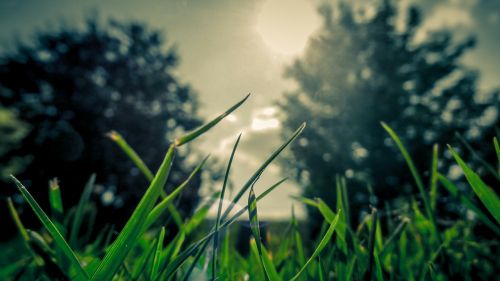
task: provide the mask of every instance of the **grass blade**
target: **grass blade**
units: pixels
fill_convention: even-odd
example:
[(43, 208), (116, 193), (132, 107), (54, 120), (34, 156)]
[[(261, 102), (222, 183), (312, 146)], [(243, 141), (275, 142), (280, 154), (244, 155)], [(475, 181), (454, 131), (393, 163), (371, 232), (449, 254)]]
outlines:
[(235, 110), (240, 106), (249, 98), (250, 94), (247, 95), (247, 96), (220, 115), (208, 123), (202, 126), (190, 133), (181, 137), (177, 138), (174, 142), (176, 146), (180, 146), (185, 144), (193, 140), (203, 134), (214, 126), (218, 123), (224, 118)]
[(467, 180), (472, 188), (474, 192), (487, 209), (493, 216), (500, 225), (500, 200), (495, 192), (487, 185), (486, 185), (476, 173), (472, 171), (451, 146), (448, 146), (456, 161), (462, 169)]
[(106, 255), (93, 275), (91, 280), (95, 281), (100, 280), (106, 281), (111, 280), (120, 267), (125, 258), (139, 236), (141, 235), (148, 216), (160, 194), (162, 189), (164, 186), (168, 177), (175, 153), (175, 145), (171, 145), (167, 152), (165, 157), (156, 175), (138, 205)]
[(498, 166), (497, 172), (500, 176), (500, 146), (496, 137), (493, 138), (494, 146), (495, 150), (498, 162), (497, 168)]
[(153, 280), (158, 274), (160, 264), (161, 260), (161, 256), (163, 248), (163, 243), (165, 236), (165, 227), (162, 227), (160, 232), (159, 235), (156, 249), (154, 255), (153, 261), (150, 274), (150, 279)]
[(230, 168), (231, 168), (234, 156), (240, 140), (241, 138), (241, 133), (240, 133), (233, 147), (228, 163), (224, 178), (222, 189), (220, 195), (218, 208), (217, 213), (214, 238), (213, 245), (212, 268), (212, 280), (215, 280), (216, 276), (217, 266), (217, 256), (219, 240), (219, 233), (220, 221), (222, 210), (222, 205), (229, 177)]
[(445, 177), (439, 173), (438, 178), (442, 185), (447, 189), (450, 194), (458, 199), (463, 206), (474, 212), (480, 221), (481, 221), (498, 235), (500, 236), (500, 228), (492, 221), (489, 218), (479, 207), (466, 196), (449, 180)]
[(414, 179), (423, 201), (427, 216), (429, 217), (433, 226), (433, 231), (436, 237), (439, 241), (441, 240), (437, 229), (437, 225), (435, 217), (430, 204), (429, 199), (424, 187), (422, 180), (412, 159), (408, 152), (402, 143), (398, 135), (385, 123), (381, 122), (382, 127), (387, 131), (398, 147), (406, 162), (409, 168)]
[(152, 181), (154, 177), (153, 173), (151, 171), (135, 151), (118, 132), (114, 131), (110, 131), (107, 135), (110, 139), (118, 145), (132, 161), (135, 165), (144, 175), (149, 181)]
[(432, 160), (431, 169), (430, 190), (430, 203), (432, 210), (436, 210), (437, 192), (437, 188), (438, 168), (438, 156), (439, 148), (437, 144), (436, 143), (433, 147)]
[(94, 186), (96, 174), (92, 174), (86, 184), (83, 192), (80, 198), (72, 223), (69, 242), (73, 247), (77, 246), (77, 239), (81, 225), (84, 214), (84, 209), (88, 204)]
[(339, 210), (337, 214), (333, 220), (324, 236), (310, 258), (308, 260), (295, 276), (289, 280), (292, 281), (297, 280), (303, 272), (312, 261), (317, 258), (317, 257), (326, 246), (330, 240), (333, 235), (335, 229), (340, 216), (341, 210)]
[(272, 266), (272, 263), (268, 263), (268, 265), (264, 262), (263, 251), (262, 239), (261, 237), (260, 228), (257, 211), (257, 202), (253, 187), (252, 185), (249, 192), (248, 201), (248, 209), (250, 226), (253, 237), (254, 237), (260, 260), (261, 265), (263, 269), (266, 279), (267, 280), (275, 281), (280, 279), (274, 275), (271, 277), (269, 273), (267, 266)]
[(77, 271), (79, 280), (88, 280), (88, 276), (86, 272), (83, 268), (80, 262), (73, 251), (68, 244), (55, 225), (41, 208), (34, 198), (31, 195), (21, 182), (11, 175), (11, 177), (24, 198), (28, 203), (46, 229), (54, 240), (56, 247), (62, 251), (66, 256), (71, 264)]
[[(194, 169), (186, 180), (180, 185), (176, 188), (166, 197), (155, 206), (148, 215), (146, 221), (144, 228), (146, 229), (154, 223), (160, 216), (170, 205), (172, 201), (188, 184), (193, 177), (199, 172), (206, 162), (210, 156), (206, 156), (198, 166)], [(184, 225), (182, 223), (180, 229), (183, 229)]]
[(291, 142), (297, 138), (304, 129), (307, 123), (303, 123), (289, 138), (286, 142), (285, 142), (269, 156), (266, 160), (254, 173), (244, 185), (233, 199), (231, 205), (227, 208), (222, 217), (222, 219), (225, 219), (233, 209), (235, 205), (244, 194), (250, 187), (256, 181), (271, 162), (288, 146)]

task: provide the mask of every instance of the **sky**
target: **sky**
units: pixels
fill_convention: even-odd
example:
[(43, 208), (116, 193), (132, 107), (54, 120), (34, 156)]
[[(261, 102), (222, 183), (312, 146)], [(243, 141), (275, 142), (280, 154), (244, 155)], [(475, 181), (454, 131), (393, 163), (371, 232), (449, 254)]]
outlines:
[[(322, 24), (316, 9), (321, 0), (150, 0), (143, 1), (123, 0), (89, 0), (85, 1), (69, 0), (0, 0), (0, 53), (9, 49), (17, 39), (24, 40), (37, 30), (57, 27), (60, 23), (78, 25), (89, 15), (97, 13), (101, 19), (113, 18), (126, 20), (133, 19), (146, 23), (165, 32), (168, 42), (175, 44), (181, 60), (177, 73), (183, 82), (188, 82), (198, 92), (201, 105), (199, 114), (208, 119), (215, 116), (251, 92), (251, 96), (247, 103), (194, 145), (204, 152), (213, 154), (223, 160), (227, 160), (237, 135), (243, 133), (241, 144), (236, 156), (231, 175), (235, 187), (239, 187), (280, 143), (280, 123), (277, 117), (276, 101), (282, 98), (284, 92), (294, 89), (295, 83), (283, 77), (284, 68), (300, 55), (307, 44), (307, 40)], [(465, 57), (464, 63), (481, 71), (480, 87), (484, 89), (499, 87), (500, 59), (498, 48), (500, 41), (500, 0), (445, 0), (439, 1), (423, 0), (418, 2), (425, 13), (422, 35), (427, 31), (443, 27), (453, 28), (460, 35), (476, 34), (479, 45)], [(259, 216), (270, 220), (289, 216), (293, 200), (288, 196), (300, 194), (300, 186), (290, 180), (259, 203)], [(254, 188), (258, 194), (291, 171), (281, 171), (278, 165), (271, 165)], [(303, 209), (295, 202), (297, 216), (304, 216)], [(403, 6), (413, 1), (401, 0)], [(370, 0), (356, 0), (361, 3)]]

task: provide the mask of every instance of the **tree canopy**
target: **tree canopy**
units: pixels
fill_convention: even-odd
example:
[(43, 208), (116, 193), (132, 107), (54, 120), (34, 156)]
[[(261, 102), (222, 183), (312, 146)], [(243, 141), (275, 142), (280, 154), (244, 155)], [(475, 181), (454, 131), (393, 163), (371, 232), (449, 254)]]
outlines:
[[(459, 134), (480, 153), (486, 151), (491, 152), (492, 148), (481, 143), (490, 143), (499, 122), (498, 111), (500, 98), (497, 91), (486, 93), (478, 90), (478, 72), (464, 65), (460, 58), (476, 44), (474, 37), (458, 38), (450, 30), (422, 33), (422, 13), (415, 7), (401, 8), (391, 1), (384, 1), (376, 6), (367, 6), (361, 9), (345, 2), (336, 6), (323, 5), (319, 10), (323, 18), (323, 26), (310, 40), (304, 54), (286, 69), (286, 76), (297, 83), (296, 91), (287, 93), (285, 101), (281, 103), (285, 133), (306, 119), (308, 126), (300, 140), (293, 147), (290, 159), (298, 162), (300, 179), (306, 186), (305, 195), (312, 197), (318, 196), (333, 204), (335, 179), (336, 175), (345, 176), (349, 181), (348, 185), (353, 202), (359, 207), (377, 203), (368, 196), (367, 187), (371, 186), (379, 200), (414, 194), (415, 188), (407, 167), (387, 133), (382, 129), (380, 122), (385, 120), (399, 135), (422, 173), (430, 164), (433, 144), (438, 143), (442, 152), (447, 149), (445, 145), (456, 141), (455, 134)], [(442, 161), (439, 169), (444, 173), (453, 172), (453, 167)], [(452, 156), (445, 153), (446, 160)]]
[[(0, 163), (6, 163), (15, 159), (28, 159), (25, 169), (16, 171), (16, 176), (24, 181), (38, 198), (45, 198), (48, 179), (59, 177), (65, 202), (76, 203), (87, 180), (92, 173), (97, 173), (97, 192), (101, 199), (101, 207), (109, 212), (101, 212), (98, 220), (119, 224), (124, 219), (116, 210), (125, 206), (128, 201), (136, 199), (148, 185), (144, 177), (118, 147), (104, 135), (111, 130), (119, 131), (153, 171), (159, 166), (170, 139), (181, 132), (191, 130), (202, 123), (197, 113), (197, 95), (188, 84), (183, 83), (174, 73), (179, 61), (177, 53), (158, 30), (153, 30), (143, 23), (111, 21), (104, 23), (90, 18), (82, 28), (62, 26), (57, 30), (38, 31), (28, 43), (19, 43), (14, 51), (4, 53), (0, 59), (0, 106), (11, 110), (14, 117), (30, 127), (18, 145), (11, 145), (0, 154)], [(179, 154), (174, 164), (171, 187), (183, 181), (194, 166), (192, 159), (187, 163), (185, 154)], [(190, 212), (198, 197), (200, 177), (196, 177), (183, 195), (183, 209)], [(4, 196), (14, 189), (2, 187)], [(3, 177), (1, 185), (7, 185)]]

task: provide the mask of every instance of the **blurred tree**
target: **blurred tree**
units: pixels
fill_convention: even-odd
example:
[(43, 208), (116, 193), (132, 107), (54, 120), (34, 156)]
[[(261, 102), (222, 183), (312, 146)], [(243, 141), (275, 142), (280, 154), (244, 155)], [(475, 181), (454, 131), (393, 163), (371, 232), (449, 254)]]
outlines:
[[(297, 82), (297, 90), (286, 95), (285, 101), (280, 104), (283, 114), (285, 133), (305, 120), (309, 126), (292, 148), (291, 158), (299, 168), (299, 177), (306, 185), (305, 195), (311, 197), (319, 196), (333, 205), (335, 175), (344, 176), (349, 179), (349, 191), (357, 210), (379, 201), (412, 194), (416, 191), (413, 180), (398, 150), (380, 125), (380, 121), (385, 121), (399, 134), (421, 172), (429, 168), (433, 143), (439, 143), (442, 153), (446, 148), (445, 144), (454, 141), (454, 133), (459, 133), (479, 152), (489, 152), (490, 157), (495, 156), (490, 145), (498, 119), (499, 98), (498, 91), (491, 93), (479, 93), (477, 85), (478, 73), (462, 65), (460, 60), (464, 53), (475, 45), (475, 40), (470, 37), (459, 40), (448, 30), (424, 34), (421, 29), (421, 14), (415, 6), (403, 9), (388, 0), (374, 6), (357, 7), (343, 0), (338, 6), (324, 5), (319, 10), (324, 20), (323, 26), (310, 40), (304, 55), (287, 68), (286, 75)], [(451, 166), (446, 163), (440, 163), (440, 170), (446, 173)], [(376, 196), (368, 196), (367, 186), (372, 186)], [(451, 167), (452, 177), (456, 174)], [(451, 155), (444, 153), (448, 160)]]
[[(28, 123), (31, 129), (17, 146), (6, 146), (2, 143), (1, 164), (21, 158), (32, 159), (26, 169), (14, 172), (30, 189), (40, 199), (46, 198), (48, 180), (55, 176), (60, 179), (65, 204), (72, 205), (76, 203), (87, 180), (92, 173), (97, 173), (97, 194), (100, 198), (100, 210), (98, 221), (120, 224), (127, 216), (121, 212), (131, 212), (130, 201), (135, 202), (149, 184), (117, 146), (104, 135), (111, 130), (119, 131), (150, 167), (155, 171), (163, 157), (169, 142), (175, 135), (199, 126), (201, 121), (197, 114), (197, 96), (188, 85), (181, 83), (173, 73), (178, 63), (178, 56), (172, 47), (166, 45), (161, 33), (139, 23), (125, 23), (113, 21), (103, 24), (90, 18), (82, 29), (63, 26), (57, 31), (45, 31), (37, 33), (31, 44), (20, 43), (15, 51), (4, 54), (0, 61), (0, 106), (14, 111), (19, 118), (18, 122)], [(168, 189), (178, 184), (185, 179), (194, 166), (193, 159), (187, 159), (188, 149), (177, 156)], [(188, 213), (197, 202), (200, 177), (194, 179), (189, 188), (185, 189), (180, 208)], [(14, 188), (1, 187), (2, 196), (14, 192)], [(10, 185), (2, 176), (1, 185)], [(22, 126), (14, 125), (19, 131)]]

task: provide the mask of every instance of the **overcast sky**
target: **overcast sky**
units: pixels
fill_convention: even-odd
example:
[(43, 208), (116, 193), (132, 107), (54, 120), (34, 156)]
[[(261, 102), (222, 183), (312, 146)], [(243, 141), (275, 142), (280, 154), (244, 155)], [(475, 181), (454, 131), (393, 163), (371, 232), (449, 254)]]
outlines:
[[(283, 69), (303, 50), (309, 36), (320, 26), (321, 20), (315, 11), (319, 0), (311, 0), (156, 0), (139, 1), (125, 0), (90, 0), (86, 1), (68, 0), (0, 0), (0, 51), (9, 50), (16, 37), (23, 39), (37, 30), (59, 25), (61, 19), (67, 24), (78, 25), (88, 15), (97, 11), (101, 18), (133, 19), (145, 22), (164, 31), (169, 42), (176, 44), (181, 60), (178, 73), (182, 80), (191, 84), (200, 96), (202, 116), (209, 118), (222, 111), (247, 94), (252, 93), (250, 100), (240, 109), (195, 145), (226, 160), (238, 133), (243, 132), (242, 142), (234, 164), (232, 178), (238, 188), (272, 150), (280, 144), (279, 133), (280, 125), (275, 116), (277, 110), (272, 106), (276, 100), (280, 99), (284, 91), (293, 89), (294, 83), (283, 78)], [(498, 51), (500, 40), (500, 0), (454, 0), (432, 1), (419, 1), (427, 14), (423, 29), (428, 30), (446, 26), (454, 29), (461, 34), (476, 33), (479, 43), (475, 50), (466, 56), (465, 63), (482, 71), (481, 87), (487, 89), (500, 86), (500, 58)], [(289, 216), (292, 202), (288, 196), (300, 193), (300, 187), (290, 182), (285, 184), (258, 205), (260, 217), (273, 218)], [(255, 187), (257, 193), (284, 176), (276, 165), (271, 167)]]

